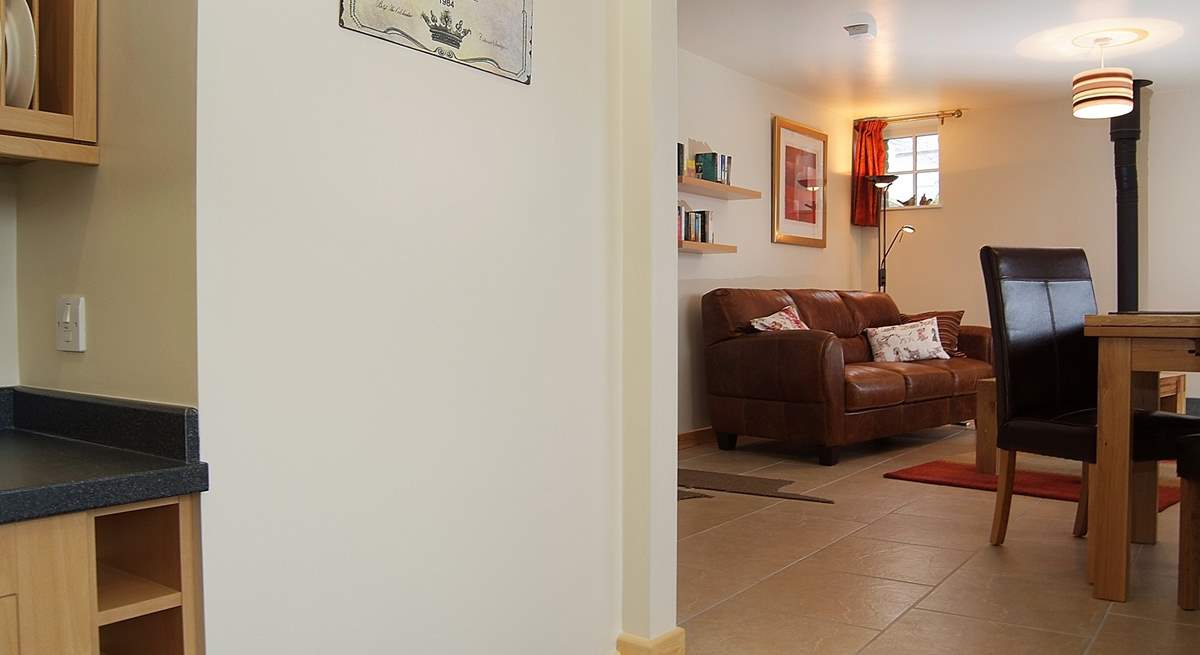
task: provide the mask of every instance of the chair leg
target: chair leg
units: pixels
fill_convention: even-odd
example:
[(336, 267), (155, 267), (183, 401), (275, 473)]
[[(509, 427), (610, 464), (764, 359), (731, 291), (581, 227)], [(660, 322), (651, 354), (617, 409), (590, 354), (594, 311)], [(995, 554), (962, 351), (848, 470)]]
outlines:
[(997, 491), (993, 523), (991, 533), (991, 543), (998, 546), (1003, 544), (1006, 535), (1011, 506), (1012, 492), (1015, 473), (1016, 451), (997, 449)]
[(997, 405), (996, 388), (996, 380), (992, 378), (978, 380), (976, 388), (976, 400), (977, 404), (975, 424), (976, 436), (976, 469), (978, 473), (996, 474)]
[(1086, 462), (1082, 462), (1080, 498), (1077, 507), (1073, 535), (1078, 538), (1086, 536), (1088, 529), (1089, 480), (1090, 465)]
[(1187, 479), (1181, 479), (1181, 518), (1178, 584), (1178, 603), (1180, 608), (1186, 610), (1200, 609), (1200, 482)]
[(1133, 462), (1131, 484), (1131, 541), (1140, 544), (1155, 544), (1157, 540), (1158, 494), (1158, 479), (1159, 465), (1157, 461)]
[(719, 450), (730, 451), (735, 450), (738, 438), (738, 435), (734, 433), (730, 433), (718, 432), (716, 435)]

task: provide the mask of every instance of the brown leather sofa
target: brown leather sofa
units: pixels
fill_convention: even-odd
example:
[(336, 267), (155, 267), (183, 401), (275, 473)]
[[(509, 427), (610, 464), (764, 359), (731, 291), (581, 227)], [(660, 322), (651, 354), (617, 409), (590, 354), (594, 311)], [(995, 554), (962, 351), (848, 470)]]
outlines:
[[(864, 329), (901, 324), (901, 313), (886, 293), (820, 290), (716, 289), (703, 296), (702, 307), (708, 394), (712, 424), (721, 449), (732, 450), (739, 434), (819, 446), (821, 464), (836, 465), (839, 446), (975, 418), (976, 381), (992, 376), (991, 330), (985, 327), (962, 326), (958, 348), (969, 357), (902, 363), (874, 362)], [(748, 326), (750, 320), (772, 314), (790, 304), (812, 330), (757, 333)]]

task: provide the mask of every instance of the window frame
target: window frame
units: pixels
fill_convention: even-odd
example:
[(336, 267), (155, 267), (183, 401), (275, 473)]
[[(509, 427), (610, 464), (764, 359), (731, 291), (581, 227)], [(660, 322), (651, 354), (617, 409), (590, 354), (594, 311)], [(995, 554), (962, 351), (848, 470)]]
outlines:
[[(886, 174), (913, 175), (913, 190), (915, 198), (918, 188), (918, 177), (920, 173), (936, 173), (938, 177), (938, 195), (937, 202), (925, 205), (915, 204), (911, 206), (891, 206), (885, 194), (885, 201), (887, 211), (906, 211), (922, 209), (938, 209), (942, 207), (941, 166), (943, 162), (941, 149), (940, 132), (936, 125), (928, 128), (905, 132), (891, 136), (884, 134), (885, 160), (890, 163), (889, 142), (894, 140), (909, 139), (912, 143), (912, 169), (894, 171), (885, 166)], [(924, 136), (938, 136), (938, 166), (934, 168), (918, 168), (918, 152), (917, 139)]]

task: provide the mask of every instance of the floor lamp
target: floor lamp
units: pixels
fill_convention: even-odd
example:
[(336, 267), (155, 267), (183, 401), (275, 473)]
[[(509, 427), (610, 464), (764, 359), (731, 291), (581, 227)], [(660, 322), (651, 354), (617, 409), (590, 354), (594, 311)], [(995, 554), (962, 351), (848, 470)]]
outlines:
[[(875, 185), (878, 194), (877, 209), (880, 215), (877, 222), (878, 232), (877, 247), (878, 283), (878, 290), (882, 292), (886, 290), (886, 270), (885, 266), (886, 252), (884, 247), (886, 230), (887, 203), (886, 198), (888, 188), (899, 178), (895, 175), (872, 175), (865, 178)], [(890, 247), (886, 250), (890, 251)]]

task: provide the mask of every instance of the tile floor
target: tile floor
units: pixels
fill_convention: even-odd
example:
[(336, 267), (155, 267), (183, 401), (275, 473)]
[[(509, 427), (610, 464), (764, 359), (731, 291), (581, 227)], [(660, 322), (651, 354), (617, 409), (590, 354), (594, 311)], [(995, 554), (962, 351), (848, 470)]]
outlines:
[[(679, 502), (678, 620), (687, 631), (688, 655), (909, 654), (1167, 654), (1200, 653), (1200, 612), (1181, 612), (1175, 604), (1179, 506), (1160, 513), (1158, 545), (1134, 546), (1130, 602), (1122, 604), (1093, 600), (1084, 575), (1087, 542), (1071, 537), (1074, 503), (1015, 496), (1007, 543), (998, 549), (987, 545), (994, 493), (884, 479), (885, 472), (939, 458), (970, 458), (974, 448), (974, 432), (950, 426), (849, 449), (837, 467), (820, 467), (812, 456), (790, 454), (771, 442), (743, 438), (736, 452), (721, 452), (712, 444), (680, 450), (681, 467), (796, 480), (787, 490), (824, 496), (837, 502), (829, 505), (708, 492), (715, 497)], [(1075, 472), (1071, 463), (1021, 456), (1017, 465)], [(1162, 482), (1174, 484), (1173, 471), (1164, 465)]]

